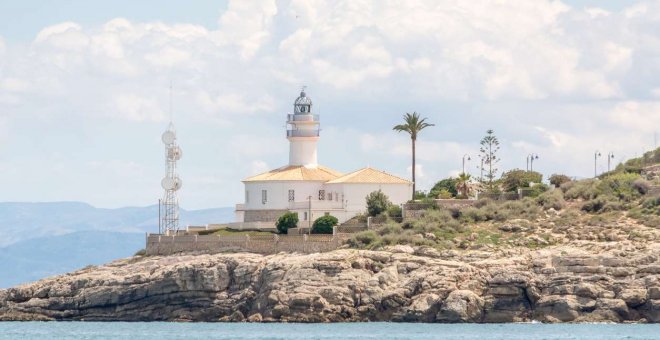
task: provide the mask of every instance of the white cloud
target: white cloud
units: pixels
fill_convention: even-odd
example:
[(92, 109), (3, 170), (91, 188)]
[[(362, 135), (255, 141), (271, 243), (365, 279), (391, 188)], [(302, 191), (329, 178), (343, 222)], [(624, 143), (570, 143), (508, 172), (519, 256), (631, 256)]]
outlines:
[(155, 99), (144, 98), (134, 94), (120, 94), (115, 98), (116, 107), (119, 113), (126, 119), (139, 122), (144, 121), (163, 122), (166, 116), (164, 111), (161, 108), (159, 103)]
[[(660, 125), (660, 69), (659, 3), (643, 2), (617, 12), (593, 8), (572, 8), (559, 1), (418, 1), (388, 2), (375, 0), (307, 1), (276, 2), (266, 1), (231, 1), (213, 29), (191, 23), (133, 22), (120, 17), (95, 26), (66, 22), (42, 28), (31, 44), (13, 44), (0, 38), (0, 111), (4, 131), (23, 131), (4, 138), (4, 159), (14, 171), (5, 176), (0, 185), (30, 184), (20, 180), (24, 168), (49, 168), (41, 152), (55, 146), (39, 144), (42, 139), (58, 141), (58, 150), (74, 150), (75, 159), (59, 159), (65, 170), (75, 172), (76, 166), (98, 158), (99, 152), (107, 153), (107, 158), (142, 164), (145, 155), (161, 155), (162, 145), (151, 145), (145, 136), (160, 136), (168, 114), (170, 80), (173, 84), (173, 110), (187, 156), (182, 163), (187, 179), (206, 197), (187, 197), (211, 205), (228, 205), (242, 198), (239, 180), (251, 173), (267, 171), (269, 164), (285, 164), (287, 152), (283, 121), (301, 85), (309, 85), (308, 93), (321, 110), (323, 126), (319, 158), (326, 165), (345, 172), (369, 165), (402, 175), (410, 165), (410, 138), (390, 130), (404, 112), (418, 109), (439, 125), (424, 132), (418, 142), (417, 158), (423, 166), (419, 187), (429, 186), (438, 179), (461, 171), (461, 157), (467, 152), (474, 159), (468, 166), (474, 172), (479, 139), (486, 128), (494, 127), (502, 139), (502, 169), (524, 168), (526, 153), (540, 153), (539, 170), (585, 176), (591, 175), (595, 148), (631, 157), (650, 146), (654, 130)], [(156, 184), (161, 175), (161, 158), (156, 158), (154, 169), (145, 166), (141, 173)], [(132, 139), (131, 147), (110, 143), (116, 135)], [(92, 176), (81, 176), (80, 192), (94, 185)], [(227, 182), (226, 190), (207, 189), (217, 178)], [(36, 185), (31, 190), (35, 198), (41, 192)], [(70, 192), (51, 190), (69, 198)], [(25, 156), (34, 161), (20, 163)], [(99, 197), (88, 193), (80, 197)]]
[(220, 32), (224, 41), (238, 45), (241, 49), (241, 58), (246, 59), (252, 58), (270, 36), (270, 28), (273, 18), (278, 12), (277, 7), (274, 0), (244, 1), (238, 1), (234, 0), (229, 2), (228, 9), (222, 15), (219, 20), (220, 28)]

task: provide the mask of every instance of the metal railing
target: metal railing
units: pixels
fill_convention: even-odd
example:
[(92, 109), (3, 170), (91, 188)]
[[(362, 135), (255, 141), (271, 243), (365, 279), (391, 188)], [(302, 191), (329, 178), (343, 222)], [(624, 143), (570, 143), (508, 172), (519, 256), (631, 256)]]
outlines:
[(291, 122), (312, 121), (319, 122), (320, 116), (316, 114), (288, 114), (287, 117), (287, 122)]
[(315, 129), (313, 130), (287, 130), (287, 137), (317, 137), (320, 135), (319, 130)]

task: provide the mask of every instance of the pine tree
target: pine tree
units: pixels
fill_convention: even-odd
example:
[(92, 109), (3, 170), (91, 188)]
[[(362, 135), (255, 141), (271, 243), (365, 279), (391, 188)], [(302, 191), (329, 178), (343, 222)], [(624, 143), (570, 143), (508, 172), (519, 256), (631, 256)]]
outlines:
[(494, 182), (496, 174), (498, 170), (496, 166), (500, 159), (497, 155), (497, 153), (500, 149), (499, 145), (499, 141), (494, 134), (494, 130), (490, 129), (486, 131), (486, 136), (484, 136), (480, 143), (481, 144), (480, 151), (481, 152), (484, 166), (487, 167), (487, 172), (485, 176), (490, 191), (493, 191), (494, 187)]

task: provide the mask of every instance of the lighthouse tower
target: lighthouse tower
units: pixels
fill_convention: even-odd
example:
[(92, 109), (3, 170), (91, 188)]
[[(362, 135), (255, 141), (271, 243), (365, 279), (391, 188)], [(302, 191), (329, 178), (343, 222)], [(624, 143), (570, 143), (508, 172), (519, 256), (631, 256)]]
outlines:
[(289, 166), (303, 166), (307, 168), (317, 168), (318, 164), (317, 159), (317, 142), (319, 138), (320, 125), (319, 116), (312, 113), (312, 100), (306, 95), (304, 87), (299, 96), (294, 103), (294, 114), (287, 114), (287, 138), (290, 143)]

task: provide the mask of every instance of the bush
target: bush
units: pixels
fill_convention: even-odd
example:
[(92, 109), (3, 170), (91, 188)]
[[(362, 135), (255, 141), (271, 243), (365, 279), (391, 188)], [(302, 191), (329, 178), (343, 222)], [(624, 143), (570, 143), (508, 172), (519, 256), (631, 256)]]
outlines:
[(609, 203), (610, 199), (613, 199), (604, 196), (600, 196), (589, 200), (585, 202), (582, 206), (582, 210), (588, 212), (592, 213), (596, 213), (602, 211), (604, 211), (605, 206)]
[(650, 190), (651, 184), (647, 181), (644, 179), (640, 178), (635, 180), (632, 184), (633, 189), (637, 190), (640, 194), (645, 195)]
[[(443, 179), (437, 182), (430, 191), (428, 196), (432, 198), (448, 198), (455, 197), (458, 193), (456, 185), (459, 179), (451, 177), (449, 178)], [(447, 193), (449, 193), (449, 197), (447, 197)], [(444, 197), (441, 197), (441, 193)]]
[(549, 183), (558, 188), (563, 184), (572, 181), (570, 177), (566, 175), (560, 174), (552, 174), (549, 178)]
[[(598, 183), (596, 190), (596, 197), (599, 195), (610, 195), (616, 197), (621, 200), (628, 202), (638, 198), (644, 194), (644, 186), (640, 175), (629, 173), (618, 173), (605, 178)], [(637, 182), (637, 187), (633, 184)]]
[(564, 197), (567, 199), (581, 199), (588, 200), (597, 197), (599, 193), (597, 189), (598, 181), (593, 179), (586, 179), (584, 180), (567, 182), (561, 185), (561, 189), (564, 193)]
[(374, 231), (370, 230), (361, 232), (355, 234), (352, 238), (347, 241), (351, 247), (358, 248), (373, 246), (380, 238)]
[(443, 199), (449, 199), (453, 197), (453, 195), (449, 191), (445, 189), (441, 189), (435, 196), (436, 198)]
[(387, 215), (391, 218), (396, 218), (394, 219), (402, 218), (402, 210), (400, 206), (396, 205), (391, 205), (387, 210)]
[(370, 193), (366, 198), (367, 211), (370, 216), (376, 216), (387, 210), (391, 204), (388, 197), (380, 190)]
[(331, 215), (326, 215), (316, 219), (313, 224), (312, 229), (312, 233), (317, 234), (333, 234), (333, 227), (338, 224), (338, 219)]
[(294, 212), (287, 212), (279, 217), (276, 223), (276, 227), (278, 231), (278, 233), (283, 234), (288, 234), (288, 229), (292, 228), (296, 228), (299, 220), (298, 218), (298, 214)]
[(552, 208), (556, 210), (560, 210), (565, 207), (565, 202), (563, 194), (561, 190), (550, 190), (552, 191), (547, 191), (536, 198), (536, 202), (545, 209), (549, 209)]
[(141, 249), (136, 252), (135, 252), (134, 256), (145, 256), (146, 254), (146, 249)]
[(542, 179), (542, 174), (534, 171), (526, 171), (518, 169), (514, 169), (504, 173), (502, 176), (502, 184), (504, 191), (510, 192), (518, 190), (520, 188), (525, 188), (530, 187), (530, 183), (541, 183)]

